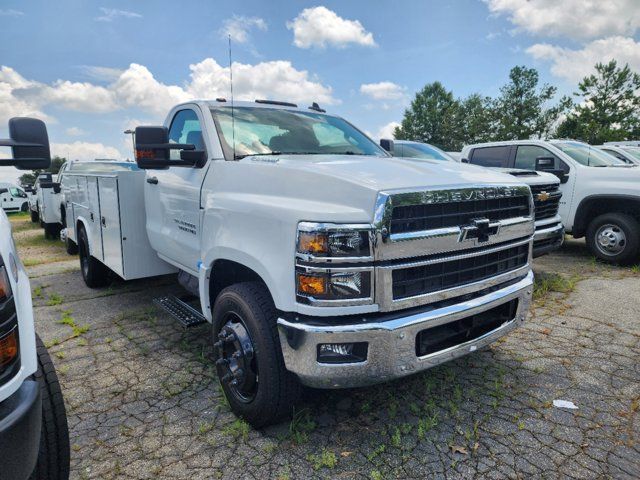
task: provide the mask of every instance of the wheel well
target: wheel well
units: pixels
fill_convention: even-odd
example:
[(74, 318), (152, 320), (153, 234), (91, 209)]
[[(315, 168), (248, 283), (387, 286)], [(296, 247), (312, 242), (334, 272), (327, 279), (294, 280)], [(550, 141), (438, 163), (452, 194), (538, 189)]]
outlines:
[(211, 273), (210, 296), (212, 307), (218, 295), (224, 288), (237, 283), (251, 281), (257, 281), (265, 283), (261, 277), (253, 270), (237, 262), (223, 259), (219, 259), (213, 263)]
[(640, 198), (633, 196), (593, 196), (582, 200), (576, 212), (573, 230), (573, 236), (577, 238), (584, 236), (587, 228), (591, 220), (600, 215), (607, 213), (624, 213), (633, 216), (636, 220), (640, 221)]

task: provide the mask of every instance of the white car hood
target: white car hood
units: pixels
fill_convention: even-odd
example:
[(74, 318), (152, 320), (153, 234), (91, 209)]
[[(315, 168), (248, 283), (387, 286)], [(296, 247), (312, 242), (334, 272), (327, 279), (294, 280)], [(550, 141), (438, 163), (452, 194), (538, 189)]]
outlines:
[(289, 170), (292, 174), (296, 172), (315, 175), (320, 183), (323, 177), (354, 184), (377, 192), (398, 189), (426, 189), (465, 184), (493, 184), (520, 185), (525, 183), (516, 177), (490, 170), (453, 162), (409, 158), (343, 155), (281, 155), (279, 156), (267, 156), (247, 157), (241, 162), (259, 163), (264, 162), (276, 165), (280, 169)]

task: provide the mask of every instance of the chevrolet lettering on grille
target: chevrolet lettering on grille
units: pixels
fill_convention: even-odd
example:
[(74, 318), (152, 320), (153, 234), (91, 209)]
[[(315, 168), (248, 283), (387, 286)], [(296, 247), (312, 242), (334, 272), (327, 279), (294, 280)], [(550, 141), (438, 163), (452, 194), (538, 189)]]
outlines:
[(428, 191), (421, 193), (421, 203), (426, 204), (444, 203), (468, 201), (503, 198), (507, 198), (515, 196), (519, 194), (518, 190), (507, 186), (490, 187), (469, 189), (452, 190)]

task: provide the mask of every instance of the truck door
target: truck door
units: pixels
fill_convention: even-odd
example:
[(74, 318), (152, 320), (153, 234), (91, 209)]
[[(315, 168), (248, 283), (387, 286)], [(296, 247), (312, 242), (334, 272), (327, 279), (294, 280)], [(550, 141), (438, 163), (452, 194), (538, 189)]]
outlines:
[[(192, 273), (197, 273), (200, 256), (200, 196), (201, 188), (207, 168), (173, 167), (164, 170), (148, 170), (145, 187), (145, 200), (147, 216), (147, 229), (152, 247), (165, 259)], [(195, 144), (198, 150), (206, 150), (202, 129), (203, 120), (199, 108), (195, 107), (178, 110), (174, 115), (169, 126), (169, 142)], [(179, 151), (173, 149), (170, 154), (172, 159), (179, 159)]]

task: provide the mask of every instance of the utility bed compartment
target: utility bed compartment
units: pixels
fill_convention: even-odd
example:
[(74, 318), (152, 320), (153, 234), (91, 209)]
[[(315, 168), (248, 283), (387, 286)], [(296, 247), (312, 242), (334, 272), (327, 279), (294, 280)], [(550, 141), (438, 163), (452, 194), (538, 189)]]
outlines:
[(144, 200), (144, 192), (145, 172), (141, 171), (118, 171), (102, 174), (68, 173), (66, 194), (67, 198), (67, 235), (72, 241), (78, 242), (78, 226), (81, 221), (85, 226), (89, 242), (91, 256), (99, 260), (125, 280), (130, 280), (177, 272), (176, 268), (159, 258), (149, 243), (146, 228), (146, 216)]

